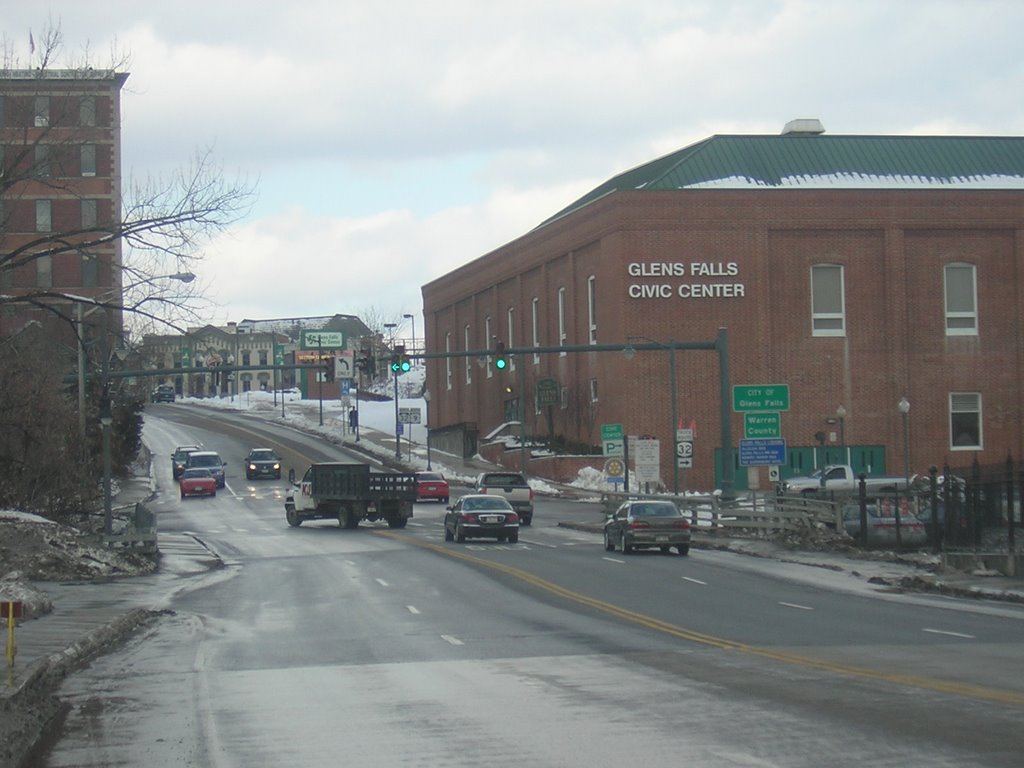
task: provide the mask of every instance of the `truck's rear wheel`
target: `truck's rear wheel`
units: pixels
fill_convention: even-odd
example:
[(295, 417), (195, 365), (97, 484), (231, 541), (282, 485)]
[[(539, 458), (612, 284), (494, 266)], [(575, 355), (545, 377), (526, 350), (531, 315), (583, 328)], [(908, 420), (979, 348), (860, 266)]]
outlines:
[(338, 516), (339, 526), (349, 530), (357, 528), (360, 519), (349, 507), (344, 507), (339, 509)]
[(302, 520), (297, 514), (294, 505), (286, 505), (286, 519), (290, 527), (297, 527), (301, 525)]
[(400, 529), (406, 527), (407, 523), (407, 518), (403, 517), (390, 517), (387, 521), (390, 528)]

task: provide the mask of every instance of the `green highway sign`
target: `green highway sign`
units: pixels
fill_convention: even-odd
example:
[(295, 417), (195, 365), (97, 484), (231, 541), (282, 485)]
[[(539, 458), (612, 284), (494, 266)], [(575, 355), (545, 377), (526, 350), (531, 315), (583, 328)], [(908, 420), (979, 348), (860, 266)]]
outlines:
[(744, 417), (744, 435), (746, 439), (769, 438), (776, 438), (781, 437), (781, 421), (779, 412), (745, 412)]
[(733, 385), (733, 410), (737, 412), (758, 411), (788, 411), (790, 407), (790, 401), (789, 384), (769, 384), (767, 385)]
[(605, 424), (601, 426), (601, 437), (603, 449), (603, 455), (607, 457), (620, 457), (624, 455), (625, 448), (624, 437), (624, 430), (622, 424)]
[(542, 378), (537, 380), (536, 385), (536, 403), (538, 407), (548, 407), (558, 405), (561, 400), (561, 389), (557, 380), (553, 378)]

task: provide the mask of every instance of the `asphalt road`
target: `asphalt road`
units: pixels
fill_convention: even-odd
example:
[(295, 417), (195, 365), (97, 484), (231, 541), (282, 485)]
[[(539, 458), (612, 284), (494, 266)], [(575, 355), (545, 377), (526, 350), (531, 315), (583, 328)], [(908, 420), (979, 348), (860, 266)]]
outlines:
[[(408, 529), (369, 525), (348, 532), (327, 521), (289, 529), (283, 515), (284, 482), (245, 480), (241, 460), (253, 445), (272, 445), (300, 470), (308, 461), (339, 458), (338, 450), (316, 438), (241, 417), (174, 410), (166, 419), (147, 415), (146, 436), (157, 454), (160, 528), (193, 531), (221, 555), (228, 566), (169, 598), (174, 612), (150, 631), (68, 679), (61, 694), (71, 705), (62, 734), (43, 766), (176, 765), (214, 766), (521, 766), (678, 766), (1019, 766), (1024, 745), (1024, 609), (880, 591), (725, 552), (693, 550), (690, 556), (607, 553), (595, 534), (559, 527), (558, 521), (599, 516), (592, 506), (543, 499), (517, 545), (443, 542), (440, 505), (419, 503)], [(179, 500), (170, 475), (170, 450), (197, 438), (228, 460), (227, 487), (214, 499)]]

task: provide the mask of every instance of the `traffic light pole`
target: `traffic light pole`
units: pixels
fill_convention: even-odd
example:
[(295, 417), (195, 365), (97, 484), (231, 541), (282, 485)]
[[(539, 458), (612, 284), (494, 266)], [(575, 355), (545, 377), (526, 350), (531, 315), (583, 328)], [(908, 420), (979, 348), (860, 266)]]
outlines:
[(397, 368), (393, 371), (394, 389), (395, 430), (396, 444), (396, 458), (401, 460), (401, 441), (399, 415), (398, 388), (398, 379), (399, 373)]

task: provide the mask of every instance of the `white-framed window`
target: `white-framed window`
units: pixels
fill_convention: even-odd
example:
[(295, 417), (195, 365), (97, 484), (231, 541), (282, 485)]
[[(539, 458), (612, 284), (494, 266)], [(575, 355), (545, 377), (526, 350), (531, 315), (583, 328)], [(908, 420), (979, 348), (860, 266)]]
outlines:
[(560, 408), (563, 410), (567, 410), (569, 403), (569, 389), (565, 386), (560, 386)]
[[(492, 331), (492, 319), (489, 315), (484, 318), (486, 347), (488, 352), (494, 348), (494, 341)], [(493, 359), (492, 354), (487, 354), (485, 366), (487, 378), (492, 378), (494, 373), (492, 365)]]
[(589, 381), (589, 386), (590, 402), (594, 403), (598, 402), (598, 380), (595, 378), (591, 378)]
[(52, 231), (52, 209), (50, 200), (35, 200), (36, 214), (36, 232), (48, 232)]
[[(445, 357), (446, 379), (446, 388), (451, 391), (453, 387), (453, 374), (452, 357)], [(445, 350), (446, 354), (450, 354), (452, 351), (452, 336), (451, 332), (446, 332), (445, 337)]]
[(80, 149), (81, 175), (84, 177), (89, 177), (96, 176), (96, 145), (88, 144), (83, 144)]
[(949, 397), (950, 431), (950, 444), (951, 450), (979, 450), (983, 448), (982, 437), (982, 402), (980, 393), (974, 393), (952, 392)]
[(83, 95), (80, 100), (79, 107), (79, 126), (96, 126), (96, 97), (93, 95)]
[[(471, 356), (467, 354), (465, 358), (465, 384), (472, 384), (472, 360)], [(464, 351), (468, 353), (470, 350), (470, 325), (468, 324), (464, 326)]]
[[(515, 345), (515, 336), (514, 331), (515, 327), (514, 320), (514, 308), (510, 306), (507, 310), (507, 347), (510, 348)], [(516, 355), (508, 355), (508, 366), (510, 371), (516, 370)]]
[[(557, 294), (559, 341), (559, 346), (565, 346), (567, 338), (566, 323), (566, 305), (565, 307), (566, 293), (564, 287), (560, 287)], [(563, 350), (558, 356), (565, 356), (567, 353)]]
[(596, 302), (596, 277), (592, 275), (588, 279), (587, 286), (588, 308), (589, 342), (592, 345), (597, 343), (597, 325)]
[(34, 123), (35, 127), (45, 127), (49, 126), (50, 116), (50, 100), (49, 96), (37, 95), (34, 98)]
[[(540, 346), (539, 319), (539, 298), (533, 297), (531, 304), (532, 345), (536, 348)], [(540, 355), (534, 352), (533, 359), (534, 365), (540, 365)]]
[(944, 266), (944, 286), (946, 335), (978, 335), (976, 265), (964, 263), (951, 263)]
[(842, 265), (830, 264), (819, 264), (811, 266), (812, 336), (845, 336), (845, 304), (844, 269)]

